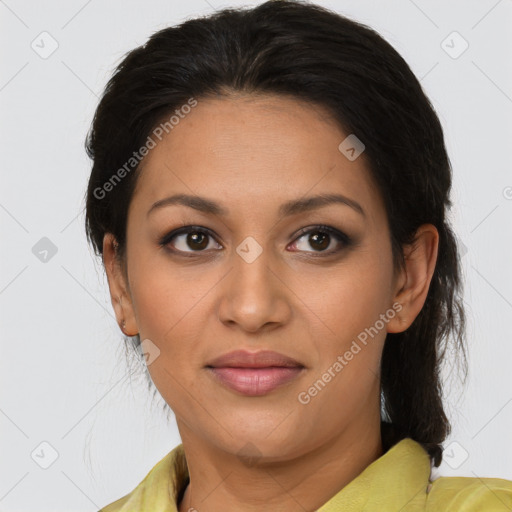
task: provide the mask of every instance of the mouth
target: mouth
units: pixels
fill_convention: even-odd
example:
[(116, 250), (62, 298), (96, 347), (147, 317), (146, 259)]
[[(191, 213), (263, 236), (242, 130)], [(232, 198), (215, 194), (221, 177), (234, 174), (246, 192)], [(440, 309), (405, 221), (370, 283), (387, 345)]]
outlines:
[(275, 389), (282, 386), (298, 377), (306, 370), (305, 366), (294, 359), (279, 353), (271, 351), (261, 351), (253, 353), (246, 351), (238, 350), (219, 357), (208, 364), (206, 368), (216, 381), (228, 388), (246, 396), (261, 396), (269, 393)]

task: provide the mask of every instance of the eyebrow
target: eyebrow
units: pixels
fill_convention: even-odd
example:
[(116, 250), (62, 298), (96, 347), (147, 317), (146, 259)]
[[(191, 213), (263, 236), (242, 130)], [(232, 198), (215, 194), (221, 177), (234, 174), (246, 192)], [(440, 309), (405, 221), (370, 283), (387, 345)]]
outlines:
[[(281, 205), (279, 209), (279, 215), (284, 217), (317, 209), (332, 204), (342, 204), (350, 207), (366, 218), (365, 212), (359, 203), (352, 199), (340, 194), (320, 194), (312, 196), (289, 201)], [(229, 210), (212, 200), (199, 196), (183, 194), (178, 194), (161, 199), (155, 202), (147, 212), (147, 217), (155, 210), (168, 206), (177, 204), (189, 207), (205, 213), (220, 216), (225, 216), (229, 215)]]

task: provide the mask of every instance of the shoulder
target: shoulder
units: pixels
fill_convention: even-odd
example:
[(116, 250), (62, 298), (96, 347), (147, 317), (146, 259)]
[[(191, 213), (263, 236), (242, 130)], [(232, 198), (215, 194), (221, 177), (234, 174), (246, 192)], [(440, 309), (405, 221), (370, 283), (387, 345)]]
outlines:
[(430, 490), (427, 495), (427, 501), (426, 512), (479, 512), (483, 511), (490, 512), (504, 512), (512, 510), (512, 481), (498, 478), (460, 477), (439, 477), (429, 485)]
[(158, 474), (158, 463), (132, 491), (120, 498), (102, 508), (97, 512), (111, 512), (140, 511), (145, 510), (142, 508), (145, 499), (151, 486), (151, 482), (154, 482), (155, 473)]
[(167, 511), (169, 507), (176, 504), (171, 501), (179, 484), (181, 484), (186, 476), (186, 469), (183, 448), (184, 447), (180, 444), (158, 461), (140, 483), (129, 493), (124, 496), (100, 509), (98, 512), (130, 512), (151, 510), (152, 512)]
[(136, 490), (133, 491), (127, 495), (113, 502), (99, 510), (98, 512), (120, 512), (130, 499), (135, 491)]

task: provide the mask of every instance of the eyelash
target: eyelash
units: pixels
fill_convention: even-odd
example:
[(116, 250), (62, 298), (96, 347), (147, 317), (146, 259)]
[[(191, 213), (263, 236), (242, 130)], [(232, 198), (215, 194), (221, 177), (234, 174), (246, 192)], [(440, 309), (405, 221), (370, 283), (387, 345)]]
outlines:
[[(352, 239), (344, 233), (336, 229), (326, 225), (317, 225), (310, 227), (301, 229), (298, 234), (293, 243), (306, 235), (313, 233), (320, 233), (329, 235), (337, 239), (342, 245), (342, 247), (331, 251), (305, 251), (308, 253), (312, 253), (312, 257), (324, 257), (331, 256), (352, 245)], [(192, 233), (200, 233), (208, 235), (218, 243), (214, 234), (209, 229), (198, 226), (186, 226), (173, 231), (163, 236), (159, 241), (159, 245), (168, 251), (174, 254), (186, 257), (195, 257), (196, 255), (207, 251), (208, 250), (192, 251), (183, 251), (170, 248), (169, 245), (174, 238), (180, 235)]]

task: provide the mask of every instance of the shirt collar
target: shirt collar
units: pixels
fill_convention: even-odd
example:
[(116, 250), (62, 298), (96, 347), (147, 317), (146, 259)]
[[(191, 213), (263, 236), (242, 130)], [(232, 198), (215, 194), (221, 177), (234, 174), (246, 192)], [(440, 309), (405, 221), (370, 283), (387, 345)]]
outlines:
[[(400, 510), (412, 501), (425, 502), (427, 494), (427, 487), (430, 482), (431, 470), (430, 457), (421, 444), (410, 438), (405, 438), (393, 445), (380, 457), (368, 466), (356, 477), (320, 508), (316, 512), (333, 512), (341, 510), (353, 512), (365, 510), (379, 510), (385, 502)], [(157, 492), (152, 494), (151, 499), (163, 504), (167, 500), (168, 505), (160, 510), (168, 512), (177, 512), (177, 502), (188, 482), (189, 478), (183, 446), (180, 444), (164, 457), (157, 466), (154, 476), (155, 482), (165, 475), (166, 486), (157, 485)]]
[(394, 510), (399, 511), (412, 501), (425, 502), (427, 495), (427, 487), (430, 482), (431, 468), (430, 457), (421, 444), (410, 438), (405, 438), (393, 445), (390, 449), (368, 466), (354, 479), (350, 482), (325, 504), (316, 511), (319, 512), (334, 512), (340, 510), (353, 512), (367, 510), (381, 510), (383, 504), (392, 505)]

